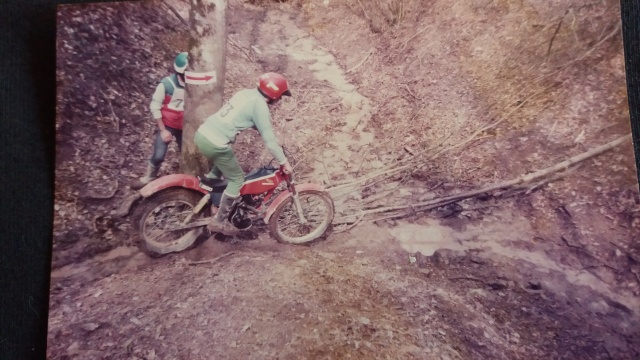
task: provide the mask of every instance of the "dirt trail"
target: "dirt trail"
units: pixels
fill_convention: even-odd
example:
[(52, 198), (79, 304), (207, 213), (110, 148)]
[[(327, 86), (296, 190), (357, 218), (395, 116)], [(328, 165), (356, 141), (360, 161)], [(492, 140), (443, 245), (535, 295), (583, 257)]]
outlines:
[[(374, 133), (365, 130), (371, 117), (371, 103), (369, 99), (358, 92), (356, 86), (347, 79), (343, 68), (338, 65), (334, 56), (324, 48), (306, 31), (300, 28), (297, 23), (287, 11), (271, 10), (266, 13), (264, 21), (261, 25), (259, 44), (264, 51), (266, 57), (288, 56), (287, 67), (284, 71), (294, 82), (298, 73), (302, 77), (312, 74), (314, 87), (327, 87), (333, 98), (338, 98), (337, 102), (325, 104), (321, 98), (311, 99), (314, 103), (312, 111), (316, 115), (315, 124), (306, 124), (307, 129), (315, 129), (327, 121), (328, 113), (339, 108), (341, 112), (339, 126), (326, 128), (325, 140), (318, 149), (305, 149), (310, 153), (306, 161), (313, 169), (303, 177), (315, 182), (323, 181), (330, 186), (333, 178), (339, 178), (343, 181), (355, 178), (356, 173), (360, 170), (367, 154), (366, 150), (374, 141)], [(331, 192), (335, 199), (338, 215), (344, 210), (344, 201), (362, 198), (360, 194), (352, 189)], [(297, 145), (301, 148), (305, 148), (305, 138), (301, 137)], [(373, 164), (369, 163), (368, 168), (382, 167), (382, 163), (378, 162)], [(299, 100), (305, 90), (300, 90), (297, 94)], [(317, 137), (319, 133), (312, 133), (312, 137)], [(349, 197), (341, 196), (348, 192)], [(272, 41), (275, 37), (280, 41)]]
[[(340, 104), (347, 112), (344, 118), (344, 125), (340, 128), (334, 129), (333, 133), (327, 134), (330, 138), (329, 147), (320, 154), (326, 163), (326, 171), (320, 166), (316, 166), (316, 171), (312, 174), (319, 177), (326, 174), (344, 173), (352, 177), (353, 167), (361, 160), (358, 149), (373, 143), (373, 133), (363, 131), (371, 116), (371, 101), (359, 93), (354, 85), (349, 82), (345, 76), (344, 71), (336, 62), (335, 57), (320, 45), (304, 30), (300, 29), (286, 12), (272, 10), (267, 13), (264, 27), (286, 32), (287, 36), (280, 43), (272, 42), (271, 48), (280, 50), (296, 61), (308, 64), (308, 68), (317, 80), (325, 82), (335, 90), (335, 94), (341, 99)], [(263, 41), (271, 41), (267, 36)], [(315, 160), (321, 164), (322, 160)]]
[[(479, 223), (469, 223), (453, 228), (434, 219), (421, 219), (414, 223), (399, 221), (397, 227), (387, 230), (399, 242), (403, 249), (411, 253), (420, 253), (425, 256), (431, 256), (439, 249), (447, 249), (461, 252), (472, 252), (484, 258), (498, 261), (502, 263), (518, 263), (525, 264), (533, 270), (544, 288), (550, 289), (557, 293), (566, 295), (565, 289), (568, 284), (585, 287), (601, 296), (622, 304), (636, 314), (640, 314), (640, 298), (616, 292), (614, 287), (587, 270), (563, 264), (557, 253), (557, 246), (527, 241), (530, 239), (536, 239), (536, 235), (526, 218), (515, 216), (511, 210), (496, 210), (491, 216)], [(598, 297), (595, 301), (601, 301)]]
[[(527, 284), (537, 278), (498, 277), (489, 287), (473, 281), (468, 285), (459, 284), (454, 278), (496, 279), (496, 263), (438, 251), (430, 258), (411, 259), (406, 253), (415, 251), (397, 230), (388, 231), (373, 225), (364, 225), (354, 234), (334, 235), (330, 241), (310, 248), (277, 245), (265, 235), (233, 246), (210, 239), (191, 251), (166, 257), (146, 264), (133, 258), (120, 257), (109, 262), (120, 267), (117, 271), (90, 282), (82, 281), (55, 282), (50, 324), (50, 352), (89, 359), (118, 358), (134, 355), (146, 358), (236, 359), (390, 358), (399, 359), (446, 358), (450, 359), (483, 358), (505, 359), (544, 358), (560, 353), (560, 358), (574, 358), (583, 351), (595, 358), (607, 359), (607, 352), (620, 355), (629, 348), (602, 330), (607, 319), (615, 320), (618, 328), (633, 336), (636, 324), (610, 301), (574, 290), (572, 300), (584, 301), (583, 306), (569, 305), (570, 299), (559, 299), (542, 283), (541, 290), (526, 290)], [(573, 334), (580, 325), (576, 321), (590, 314), (602, 314), (591, 321), (592, 330)], [(216, 262), (189, 266), (188, 262), (213, 258), (228, 251), (235, 253)], [(421, 225), (435, 235), (446, 235), (447, 230), (434, 223)], [(555, 347), (568, 341), (578, 347), (572, 350)], [(605, 348), (590, 339), (600, 338)], [(392, 233), (406, 243), (395, 242)]]

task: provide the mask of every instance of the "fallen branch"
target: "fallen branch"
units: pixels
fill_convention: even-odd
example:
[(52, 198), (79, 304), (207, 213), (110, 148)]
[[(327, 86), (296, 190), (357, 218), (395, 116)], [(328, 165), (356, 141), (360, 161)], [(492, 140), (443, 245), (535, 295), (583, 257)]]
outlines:
[[(475, 192), (472, 192), (446, 198), (440, 198), (432, 200), (427, 202), (414, 204), (393, 206), (378, 208), (371, 209), (363, 211), (359, 214), (364, 215), (400, 210), (411, 209), (416, 212), (430, 210), (435, 208), (440, 207), (472, 197), (476, 195)], [(421, 209), (414, 210), (419, 207)]]
[(176, 17), (181, 21), (184, 26), (189, 27), (189, 25), (187, 21), (182, 17), (176, 9), (165, 0), (162, 0), (162, 2), (169, 10), (173, 12)]
[(424, 211), (456, 202), (482, 194), (489, 193), (499, 190), (512, 188), (518, 185), (531, 183), (535, 181), (557, 172), (567, 170), (572, 166), (586, 160), (603, 153), (631, 139), (631, 134), (628, 134), (606, 144), (597, 147), (547, 168), (523, 175), (518, 178), (492, 185), (473, 191), (442, 198), (439, 198), (416, 204), (391, 206), (380, 208), (365, 210), (356, 215), (366, 215), (406, 209), (409, 208), (422, 208), (418, 211)]
[[(104, 117), (101, 111), (101, 107), (99, 106), (96, 107), (99, 113), (100, 119), (100, 121), (104, 122)], [(94, 95), (95, 97), (95, 94)]]
[(407, 216), (406, 212), (401, 214), (396, 214), (388, 215), (386, 216), (373, 219), (372, 219), (369, 221), (375, 224), (378, 225), (378, 222), (386, 220), (390, 220), (398, 218)]
[(332, 182), (330, 173), (329, 172), (327, 168), (325, 159), (324, 154), (321, 157), (321, 162), (322, 164), (329, 183), (331, 185)]
[(382, 199), (388, 197), (389, 194), (395, 191), (399, 188), (401, 184), (399, 184), (390, 189), (388, 189), (380, 193), (375, 196), (371, 196), (371, 197), (365, 199), (362, 203), (362, 205), (367, 205)]
[(385, 177), (379, 179), (371, 183), (365, 185), (359, 188), (355, 188), (345, 192), (339, 195), (334, 195), (334, 198), (340, 198), (348, 195), (354, 192), (359, 192), (374, 186), (396, 175), (398, 173), (392, 173), (392, 174)]
[(344, 90), (338, 88), (326, 80), (322, 82), (320, 82), (320, 85), (327, 87), (336, 91), (343, 91), (344, 93)]
[(408, 39), (407, 39), (403, 45), (402, 50), (404, 50), (409, 42), (416, 37), (428, 29), (429, 28), (428, 26), (419, 31)]
[(417, 110), (412, 118), (411, 117), (410, 123), (413, 123), (414, 121), (423, 109), (425, 108), (426, 104), (427, 103), (423, 103), (423, 104), (418, 111)]
[(453, 281), (456, 280), (467, 280), (479, 282), (485, 282), (482, 280), (474, 277), (466, 276), (462, 276), (458, 277), (451, 277), (448, 279)]
[(551, 38), (549, 43), (547, 52), (546, 57), (547, 58), (549, 57), (553, 43), (561, 27), (563, 21), (566, 16), (569, 12), (569, 9), (567, 9), (559, 21), (555, 31)]
[(591, 54), (597, 47), (601, 45), (608, 40), (619, 33), (621, 29), (621, 24), (619, 23), (614, 29), (614, 30), (595, 44), (591, 48), (578, 58), (572, 60), (561, 66), (555, 71), (549, 74), (543, 76), (533, 81), (532, 84), (537, 83), (547, 78), (560, 72), (574, 64), (582, 60)]
[(213, 259), (207, 260), (206, 260), (191, 262), (186, 263), (189, 265), (208, 264), (214, 263), (225, 257), (232, 255), (236, 253), (235, 251), (231, 251), (226, 253), (225, 253)]
[(601, 263), (603, 264), (590, 265), (582, 268), (581, 270), (586, 270), (595, 268), (604, 267), (609, 269), (615, 272), (618, 272), (622, 270), (607, 264)]
[(228, 37), (228, 42), (233, 46), (242, 52), (249, 61), (254, 61), (253, 57), (252, 57), (246, 49), (240, 45), (234, 40), (230, 37)]
[(408, 85), (408, 84), (405, 83), (404, 86), (407, 91), (415, 100), (419, 100), (419, 99), (411, 90)]
[(362, 1), (358, 0), (358, 2), (360, 6), (361, 7), (365, 17), (367, 20), (371, 20), (370, 19), (367, 14), (367, 13), (364, 8), (364, 7), (361, 2)]
[(463, 143), (463, 145), (473, 140), (479, 134), (495, 127), (501, 123), (511, 115), (521, 108), (530, 100), (534, 97), (545, 92), (556, 85), (552, 85), (540, 91), (529, 96), (520, 102), (518, 105), (497, 121), (481, 128), (475, 132), (468, 138)]
[[(453, 133), (446, 137), (440, 144), (422, 151), (410, 158), (399, 161), (407, 164), (382, 171), (374, 173), (341, 185), (328, 188), (327, 191), (331, 192), (346, 188), (353, 187), (356, 185), (381, 176), (385, 176), (380, 179), (372, 183), (366, 185), (361, 188), (356, 188), (339, 196), (343, 196), (354, 191), (359, 191), (377, 184), (406, 170), (411, 169), (405, 176), (405, 178), (423, 168), (444, 153), (463, 146), (475, 140), (479, 140), (490, 136), (475, 138), (480, 132), (478, 132), (466, 140), (456, 145), (446, 148), (427, 158), (423, 159), (421, 155), (441, 146)], [(416, 164), (414, 159), (422, 160), (422, 164)]]
[(604, 37), (583, 54), (579, 57), (570, 61), (559, 67), (554, 71), (548, 74), (541, 76), (533, 81), (528, 85), (522, 88), (515, 96), (517, 98), (521, 94), (530, 88), (535, 84), (539, 83), (547, 78), (559, 73), (576, 63), (582, 60), (588, 56), (597, 48), (611, 38), (616, 35), (620, 33), (621, 28), (621, 24), (619, 23), (614, 29), (614, 30)]
[(119, 119), (115, 113), (114, 109), (110, 100), (108, 96), (102, 92), (101, 92), (107, 101), (108, 103), (113, 116), (114, 116), (115, 124), (115, 128), (116, 132), (119, 132)]
[(412, 156), (416, 156), (416, 154), (414, 150), (407, 146), (405, 146), (401, 148)]
[[(389, 169), (381, 170), (354, 180), (331, 187), (326, 190), (331, 191), (336, 191), (341, 189), (346, 188), (352, 187), (361, 183), (371, 180), (380, 176), (385, 176), (389, 177), (394, 175), (404, 170), (414, 166), (414, 165), (410, 163), (404, 165)], [(455, 132), (448, 135), (438, 144), (434, 146), (428, 148), (420, 152), (413, 157), (420, 157), (424, 154), (428, 152), (438, 148), (444, 144)], [(401, 161), (401, 163), (407, 163), (410, 161)], [(429, 158), (425, 161), (429, 161), (433, 158)], [(412, 158), (408, 159), (411, 160)]]
[(392, 176), (406, 169), (416, 166), (414, 161), (422, 161), (424, 166), (442, 154), (448, 151), (467, 144), (475, 138), (475, 135), (473, 135), (463, 143), (445, 148), (439, 152), (427, 158), (422, 157), (432, 151), (440, 148), (446, 145), (453, 136), (458, 133), (464, 123), (465, 122), (461, 122), (454, 131), (451, 132), (447, 135), (437, 144), (421, 151), (409, 158), (405, 158), (397, 162), (405, 165), (385, 171), (382, 175)]
[[(407, 206), (403, 209), (398, 209), (406, 211), (399, 211), (393, 214), (380, 217), (370, 220), (370, 222), (374, 222), (385, 220), (389, 220), (407, 217), (408, 216), (414, 216), (422, 212), (424, 212), (445, 206), (455, 203), (459, 202), (459, 200), (454, 200), (436, 204), (435, 205), (422, 207), (423, 208), (416, 209), (414, 205)], [(412, 210), (408, 213), (406, 209)]]
[(362, 159), (362, 160), (357, 168), (355, 173), (355, 177), (357, 177), (359, 174), (362, 167), (366, 161), (367, 159), (367, 154), (365, 154)]
[(348, 74), (354, 71), (365, 63), (368, 58), (372, 55), (374, 51), (372, 47), (363, 60), (361, 61), (356, 65), (346, 71), (346, 74)]
[(323, 109), (329, 107), (336, 107), (341, 105), (342, 104), (342, 100), (341, 102), (326, 104), (321, 105), (315, 108), (319, 109)]
[(348, 231), (352, 229), (359, 224), (364, 217), (364, 216), (365, 215), (361, 216), (355, 221), (350, 225), (343, 229), (341, 229), (333, 232), (335, 233), (339, 233)]
[(576, 169), (580, 167), (580, 165), (575, 166), (575, 167), (559, 173), (549, 178), (543, 180), (529, 187), (524, 194), (528, 195), (534, 191), (545, 185), (558, 180), (564, 177), (565, 177), (576, 170)]

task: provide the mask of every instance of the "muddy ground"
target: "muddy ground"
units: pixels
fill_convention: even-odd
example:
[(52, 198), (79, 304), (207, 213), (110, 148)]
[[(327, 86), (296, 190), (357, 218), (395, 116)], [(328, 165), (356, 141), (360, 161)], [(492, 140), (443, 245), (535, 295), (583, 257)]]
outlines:
[[(327, 240), (307, 248), (276, 244), (259, 224), (239, 243), (204, 238), (186, 252), (153, 259), (141, 252), (128, 220), (114, 217), (113, 212), (131, 192), (127, 185), (140, 175), (150, 151), (154, 124), (147, 113), (148, 99), (176, 53), (184, 50), (188, 33), (179, 20), (160, 3), (126, 3), (103, 5), (77, 5), (59, 8), (56, 206), (48, 353), (50, 358), (108, 359), (315, 358), (445, 359), (492, 358), (634, 359), (640, 357), (640, 244), (640, 206), (630, 143), (589, 161), (564, 178), (523, 196), (482, 198), (465, 202), (455, 212), (445, 208), (396, 220), (364, 221), (346, 232), (340, 224)], [(302, 178), (332, 186), (391, 166), (409, 150), (426, 148), (448, 137), (455, 144), (489, 123), (504, 119), (476, 140), (427, 164), (420, 172), (389, 179), (362, 191), (333, 192), (340, 218), (370, 207), (415, 202), (424, 197), (441, 196), (472, 189), (549, 166), (629, 132), (619, 12), (615, 1), (569, 7), (568, 2), (530, 1), (418, 2), (419, 1), (230, 2), (226, 98), (239, 88), (251, 86), (262, 71), (280, 71), (288, 77), (295, 96), (274, 111), (276, 133), (290, 152)], [(254, 133), (240, 136), (235, 149), (246, 171), (271, 159)], [(172, 144), (163, 173), (178, 172), (176, 147)], [(185, 2), (169, 1), (186, 19), (188, 10)], [(189, 264), (226, 255), (212, 263)], [(396, 190), (375, 200), (391, 187)]]

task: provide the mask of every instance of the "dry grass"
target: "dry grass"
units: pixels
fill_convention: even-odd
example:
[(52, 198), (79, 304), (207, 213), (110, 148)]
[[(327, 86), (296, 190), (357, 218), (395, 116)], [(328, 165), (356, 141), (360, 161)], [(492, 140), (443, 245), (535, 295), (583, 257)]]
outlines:
[[(620, 92), (622, 98), (616, 99), (609, 95), (624, 87), (624, 67), (621, 61), (622, 49), (618, 28), (620, 21), (618, 7), (614, 1), (577, 6), (561, 5), (547, 9), (531, 2), (510, 0), (491, 2), (484, 1), (424, 4), (410, 1), (382, 1), (346, 0), (331, 2), (336, 7), (344, 6), (376, 30), (385, 31), (379, 38), (379, 46), (387, 47), (383, 62), (379, 57), (368, 62), (359, 71), (366, 74), (366, 68), (395, 67), (384, 71), (388, 77), (372, 80), (377, 88), (391, 89), (373, 100), (381, 106), (374, 118), (383, 120), (378, 136), (379, 144), (404, 144), (418, 148), (454, 131), (458, 124), (466, 122), (464, 128), (452, 137), (452, 142), (461, 141), (477, 130), (501, 118), (502, 122), (482, 135), (493, 135), (494, 141), (511, 147), (521, 137), (535, 137), (535, 153), (560, 143), (564, 146), (573, 146), (575, 135), (569, 133), (567, 126), (584, 130), (585, 141), (602, 142), (599, 131), (611, 118), (611, 110), (628, 121), (625, 95)], [(465, 155), (454, 167), (450, 162), (442, 164), (442, 169), (464, 177)], [(312, 21), (330, 29), (333, 22), (315, 10), (307, 12)], [(523, 168), (501, 163), (502, 177), (515, 175)], [(479, 142), (487, 157), (495, 157), (487, 142)], [(629, 129), (619, 128), (617, 132), (608, 133), (609, 137), (623, 134)], [(549, 164), (534, 161), (527, 169)], [(554, 137), (551, 144), (547, 135), (552, 128)], [(396, 145), (392, 151), (397, 154), (402, 147)], [(428, 24), (424, 24), (425, 17), (433, 20)], [(414, 131), (419, 123), (421, 131)], [(608, 69), (612, 62), (615, 70)], [(380, 152), (389, 150), (381, 146)], [(569, 110), (579, 106), (579, 111)], [(358, 63), (359, 59), (347, 63)]]

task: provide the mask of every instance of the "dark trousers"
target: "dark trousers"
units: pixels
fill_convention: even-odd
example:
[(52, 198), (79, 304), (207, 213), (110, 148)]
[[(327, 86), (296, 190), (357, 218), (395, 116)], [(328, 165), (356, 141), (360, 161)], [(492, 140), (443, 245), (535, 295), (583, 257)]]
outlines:
[[(168, 148), (170, 142), (165, 143), (161, 136), (161, 131), (157, 129), (154, 144), (153, 153), (149, 161), (153, 167), (159, 167), (165, 159), (166, 152)], [(165, 125), (166, 130), (170, 132), (176, 139), (179, 150), (181, 153), (182, 141), (182, 130), (180, 130), (166, 126)]]

